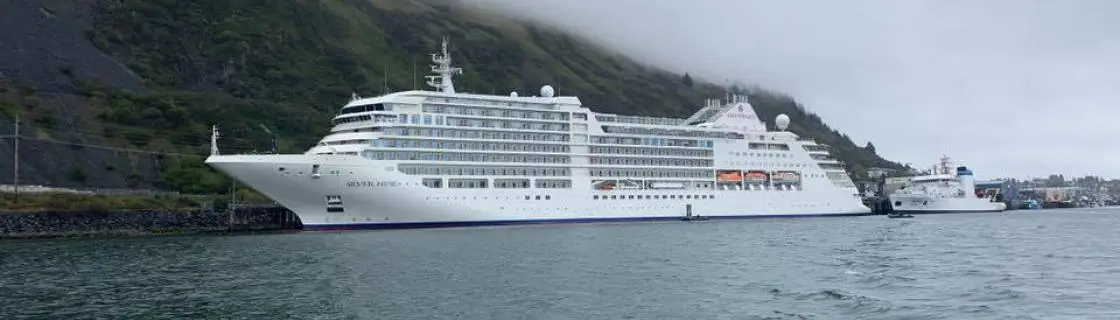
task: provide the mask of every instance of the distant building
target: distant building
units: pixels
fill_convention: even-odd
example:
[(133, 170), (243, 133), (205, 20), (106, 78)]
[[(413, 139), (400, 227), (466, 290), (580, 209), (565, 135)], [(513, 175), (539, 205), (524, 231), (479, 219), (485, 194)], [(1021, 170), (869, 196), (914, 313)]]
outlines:
[(897, 170), (886, 168), (882, 168), (874, 167), (867, 170), (867, 174), (869, 178), (877, 178), (887, 176), (894, 174)]
[(889, 194), (902, 187), (910, 184), (911, 177), (892, 177), (887, 179), (886, 177), (882, 192), (885, 194)]
[(1018, 198), (1018, 189), (1010, 181), (1004, 180), (993, 180), (989, 181), (975, 181), (975, 191), (977, 194), (990, 195), (994, 195), (998, 194), (1006, 201), (1014, 200)]

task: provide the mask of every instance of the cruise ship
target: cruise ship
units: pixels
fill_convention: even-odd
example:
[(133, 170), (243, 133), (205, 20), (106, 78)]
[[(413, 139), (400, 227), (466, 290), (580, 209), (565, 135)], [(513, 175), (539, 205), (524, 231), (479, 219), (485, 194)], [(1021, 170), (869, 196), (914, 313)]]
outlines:
[(431, 90), (412, 90), (364, 98), (355, 95), (331, 121), (331, 132), (303, 154), (219, 154), (219, 129), (215, 125), (207, 164), (246, 184), (298, 214), (305, 230), (382, 229), (549, 223), (677, 220), (687, 216), (718, 218), (836, 216), (870, 215), (842, 163), (831, 157), (828, 147), (786, 131), (791, 121), (787, 115), (777, 115), (772, 131), (759, 119), (746, 96), (733, 96), (705, 101), (701, 109), (687, 119), (597, 113), (584, 106), (577, 96), (556, 96), (553, 87), (544, 85), (537, 96), (456, 93), (452, 79), (463, 70), (452, 66), (445, 38), (441, 52), (432, 55), (432, 74), (426, 78)]

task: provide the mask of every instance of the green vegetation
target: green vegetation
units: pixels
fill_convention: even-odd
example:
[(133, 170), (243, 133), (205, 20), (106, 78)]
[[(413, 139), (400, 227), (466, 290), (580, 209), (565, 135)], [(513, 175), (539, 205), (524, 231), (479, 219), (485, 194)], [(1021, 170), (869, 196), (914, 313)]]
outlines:
[[(686, 75), (672, 74), (639, 64), (549, 28), (528, 25), (444, 3), (437, 4), (405, 0), (348, 1), (336, 0), (247, 1), (211, 0), (181, 1), (166, 0), (100, 0), (94, 27), (86, 34), (93, 44), (116, 57), (148, 83), (149, 92), (134, 93), (101, 86), (94, 80), (80, 80), (78, 86), (103, 122), (116, 125), (102, 127), (100, 134), (119, 144), (176, 153), (205, 154), (209, 125), (220, 124), (224, 137), (238, 141), (254, 141), (262, 150), (267, 138), (257, 127), (260, 122), (278, 134), (280, 152), (302, 151), (326, 132), (328, 120), (353, 92), (369, 95), (418, 87), (428, 69), (428, 54), (436, 51), (443, 35), (452, 39), (452, 55), (465, 72), (456, 83), (461, 91), (504, 94), (510, 91), (535, 92), (541, 85), (552, 84), (563, 95), (577, 95), (595, 111), (656, 116), (688, 117), (705, 98), (725, 96), (726, 89)], [(860, 147), (786, 96), (761, 90), (748, 90), (756, 107), (766, 120), (784, 112), (792, 118), (792, 131), (835, 147), (837, 157), (858, 173), (871, 166), (900, 167), (875, 155), (872, 148)], [(229, 180), (192, 157), (166, 157), (164, 176), (173, 189), (190, 193), (223, 193)], [(0, 104), (0, 111), (10, 112), (13, 107)]]
[(5, 211), (68, 211), (72, 210), (87, 211), (100, 211), (134, 209), (168, 210), (183, 209), (198, 209), (218, 199), (215, 197), (195, 196), (131, 195), (127, 196), (110, 196), (67, 193), (40, 193), (22, 194), (17, 204), (14, 194), (6, 193), (0, 193), (0, 212)]
[[(211, 208), (217, 210), (224, 210), (229, 207), (230, 198), (226, 196), (170, 195), (159, 194), (117, 195), (99, 195), (59, 192), (46, 192), (26, 193), (21, 194), (17, 203), (13, 193), (0, 193), (0, 212), (9, 211), (23, 212), (38, 211), (97, 211), (120, 210), (185, 210), (205, 208)], [(247, 203), (254, 204), (269, 203), (268, 199), (249, 189), (238, 189), (236, 202), (243, 204)]]

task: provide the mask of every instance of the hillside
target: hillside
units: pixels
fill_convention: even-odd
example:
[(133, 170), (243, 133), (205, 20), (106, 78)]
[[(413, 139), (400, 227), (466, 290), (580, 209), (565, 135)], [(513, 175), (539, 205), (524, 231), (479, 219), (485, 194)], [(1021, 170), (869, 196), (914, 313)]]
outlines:
[[(0, 46), (0, 55), (17, 57), (0, 63), (0, 135), (8, 134), (11, 117), (18, 113), (38, 140), (27, 141), (24, 182), (105, 187), (153, 187), (196, 193), (223, 192), (228, 186), (228, 179), (201, 164), (211, 124), (222, 125), (224, 151), (264, 150), (268, 138), (257, 125), (263, 124), (279, 135), (281, 152), (301, 152), (327, 131), (327, 121), (354, 91), (365, 96), (417, 87), (442, 36), (450, 37), (453, 57), (466, 72), (457, 79), (460, 91), (503, 94), (513, 90), (532, 93), (542, 84), (552, 84), (563, 95), (579, 95), (586, 105), (599, 112), (685, 117), (697, 109), (705, 98), (724, 96), (726, 89), (701, 80), (683, 81), (682, 75), (669, 73), (603, 50), (557, 30), (522, 23), (455, 5), (453, 1), (367, 0), (315, 0), (257, 1), (202, 0), (190, 1), (154, 0), (48, 0), (39, 4), (11, 3), (1, 15), (8, 27), (0, 31), (0, 42), (16, 46)], [(839, 158), (858, 172), (869, 166), (898, 167), (874, 154), (873, 149), (860, 147), (785, 95), (757, 90), (746, 90), (763, 118), (771, 119), (780, 112), (791, 115), (793, 131), (835, 147)], [(0, 184), (11, 180), (10, 173), (0, 169)], [(11, 150), (10, 140), (0, 140), (0, 151)], [(0, 159), (1, 168), (11, 168), (10, 159)]]

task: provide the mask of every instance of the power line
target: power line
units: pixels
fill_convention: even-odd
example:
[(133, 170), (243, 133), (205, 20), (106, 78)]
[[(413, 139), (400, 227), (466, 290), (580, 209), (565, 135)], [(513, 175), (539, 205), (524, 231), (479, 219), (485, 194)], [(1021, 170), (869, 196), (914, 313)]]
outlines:
[[(90, 117), (54, 117), (52, 116), (45, 118), (49, 120), (58, 120), (61, 122), (65, 122), (66, 125), (75, 125), (81, 123), (90, 126), (102, 128), (108, 127), (117, 128), (131, 128), (153, 130), (153, 128), (136, 126), (128, 126), (120, 124), (111, 123), (96, 121), (88, 121)], [(290, 120), (293, 122), (301, 122), (306, 123), (308, 118), (305, 114), (304, 116), (272, 116), (273, 120)], [(245, 126), (238, 128), (240, 129), (253, 130), (249, 127), (255, 127), (255, 123), (249, 124), (247, 121)], [(39, 125), (55, 125), (58, 123), (49, 123), (35, 122)], [(280, 128), (284, 128), (284, 126), (277, 126)], [(288, 121), (279, 121), (283, 123)]]
[[(142, 149), (123, 147), (117, 147), (100, 144), (96, 144), (84, 142), (74, 142), (75, 139), (41, 138), (35, 137), (21, 136), (20, 140), (31, 140), (59, 144), (66, 144), (76, 146), (95, 146), (107, 148), (113, 148), (131, 150), (144, 150)], [(198, 149), (200, 154), (203, 154), (204, 147), (199, 144), (193, 144), (185, 143), (175, 144), (174, 141), (168, 141), (170, 144), (166, 146), (178, 149)], [(92, 140), (97, 139), (103, 139), (103, 137), (96, 136), (92, 137), (78, 133), (70, 132), (66, 134), (80, 138), (84, 138)], [(252, 144), (228, 144), (226, 145), (235, 148), (252, 148)], [(2, 138), (15, 138), (15, 136), (10, 135)], [(155, 152), (157, 151), (146, 150), (144, 151)]]
[[(109, 137), (104, 132), (80, 127), (94, 127), (98, 125), (103, 125), (108, 128), (115, 128), (114, 136), (127, 135), (131, 133), (139, 133), (150, 135), (150, 140), (162, 140), (170, 143), (172, 147), (187, 148), (200, 148), (209, 143), (200, 134), (198, 139), (183, 138), (178, 135), (166, 135), (162, 136), (156, 135), (159, 130), (139, 127), (95, 123), (91, 122), (92, 126), (63, 126), (59, 124), (37, 124), (34, 128), (49, 131), (45, 133), (58, 133), (64, 135), (74, 135), (89, 139), (111, 140), (115, 137)], [(235, 142), (234, 147), (254, 146), (260, 142), (256, 139), (241, 138), (223, 135), (220, 141), (227, 142)], [(297, 145), (314, 146), (318, 141), (287, 139), (279, 139)], [(234, 131), (234, 133), (246, 133), (255, 131), (247, 130), (245, 131)], [(116, 137), (127, 140), (127, 137)]]
[[(19, 172), (19, 145), (20, 141), (34, 141), (44, 143), (73, 146), (85, 148), (104, 150), (136, 154), (143, 154), (189, 158), (204, 158), (209, 154), (196, 143), (186, 148), (193, 149), (197, 148), (198, 152), (194, 153), (149, 150), (134, 148), (109, 146), (89, 143), (67, 141), (63, 141), (47, 138), (33, 137), (20, 134), (21, 123), (17, 117), (15, 124), (15, 133), (13, 134), (0, 136), (0, 139), (13, 139), (15, 143), (15, 152), (13, 152), (13, 161), (14, 179), (13, 189), (16, 197), (15, 199), (18, 204), (19, 200), (20, 187)], [(46, 129), (53, 131), (62, 131), (68, 135), (80, 138), (89, 138), (84, 134), (85, 130), (76, 130), (73, 128), (62, 128), (47, 126), (47, 128), (36, 128), (40, 130)], [(105, 139), (100, 135), (95, 135), (96, 138)], [(247, 140), (245, 139), (233, 139), (236, 140)]]
[[(195, 139), (181, 134), (161, 135), (160, 129), (92, 121), (88, 118), (78, 117), (71, 118), (49, 117), (50, 122), (37, 122), (29, 127), (51, 138), (47, 138), (12, 134), (0, 135), (0, 140), (13, 138), (17, 141), (22, 140), (114, 151), (184, 157), (206, 156), (205, 145), (209, 144), (202, 133)], [(247, 126), (235, 126), (235, 130), (223, 131), (223, 135), (220, 139), (226, 149), (237, 150), (241, 149), (256, 150), (260, 140), (237, 136), (252, 134), (256, 131)], [(157, 146), (185, 150), (197, 150), (198, 154), (190, 152), (160, 151), (130, 147), (108, 145), (75, 140), (93, 140), (111, 143), (115, 141), (127, 145), (132, 141), (129, 134), (144, 134), (145, 141), (155, 142)], [(318, 139), (279, 139), (293, 145), (313, 146), (318, 143)]]
[[(101, 135), (103, 132), (96, 132), (88, 130), (87, 129), (114, 129), (126, 131), (149, 133), (160, 130), (159, 128), (154, 128), (114, 124), (99, 122), (85, 121), (81, 122), (77, 121), (68, 121), (73, 123), (68, 125), (53, 123), (36, 123), (36, 127), (56, 128), (64, 130), (83, 130), (87, 132), (94, 133)], [(240, 127), (241, 130), (234, 130), (231, 132), (240, 133), (255, 132), (257, 131), (247, 127)], [(77, 129), (78, 124), (84, 127), (88, 127), (85, 129)], [(230, 133), (230, 130), (222, 130), (226, 133)]]
[[(196, 154), (179, 152), (159, 151), (122, 147), (118, 147), (95, 144), (80, 142), (62, 141), (54, 139), (34, 137), (19, 134), (17, 126), (17, 133), (8, 135), (0, 136), (0, 138), (7, 139), (14, 139), (17, 144), (17, 149), (15, 154), (18, 154), (18, 141), (34, 141), (54, 144), (83, 147), (96, 149), (125, 152), (133, 153), (162, 155), (184, 157), (200, 157), (208, 155), (202, 149), (200, 145), (189, 146), (185, 145), (172, 145), (172, 147), (191, 148), (199, 148), (199, 152)], [(81, 137), (89, 138), (89, 136), (83, 134), (83, 130), (75, 130), (71, 129), (69, 134)], [(46, 128), (56, 130), (67, 130), (59, 128)], [(104, 139), (102, 135), (93, 137)], [(235, 140), (247, 140), (245, 139), (232, 139)]]
[(112, 147), (108, 146), (60, 141), (53, 140), (49, 139), (28, 137), (20, 137), (16, 140), (28, 140), (44, 142), (48, 143), (91, 148), (98, 149), (117, 151), (136, 153), (151, 154), (165, 155), (185, 157), (200, 157), (208, 155), (203, 152), (196, 154), (183, 153), (159, 151), (154, 151), (130, 148)]
[[(200, 134), (199, 140), (184, 139), (170, 135), (161, 136), (155, 135), (158, 131), (151, 129), (132, 128), (115, 133), (114, 136), (118, 134), (141, 133), (152, 135), (151, 139), (162, 139), (169, 142), (176, 143), (180, 143), (184, 145), (193, 145), (206, 143)], [(104, 133), (94, 130), (82, 129), (71, 127), (60, 127), (53, 125), (35, 127), (39, 129), (43, 129), (57, 133), (64, 134), (80, 135), (91, 138), (110, 140), (112, 139)], [(230, 137), (226, 136), (222, 141), (231, 141), (256, 142), (256, 140), (245, 138)]]

